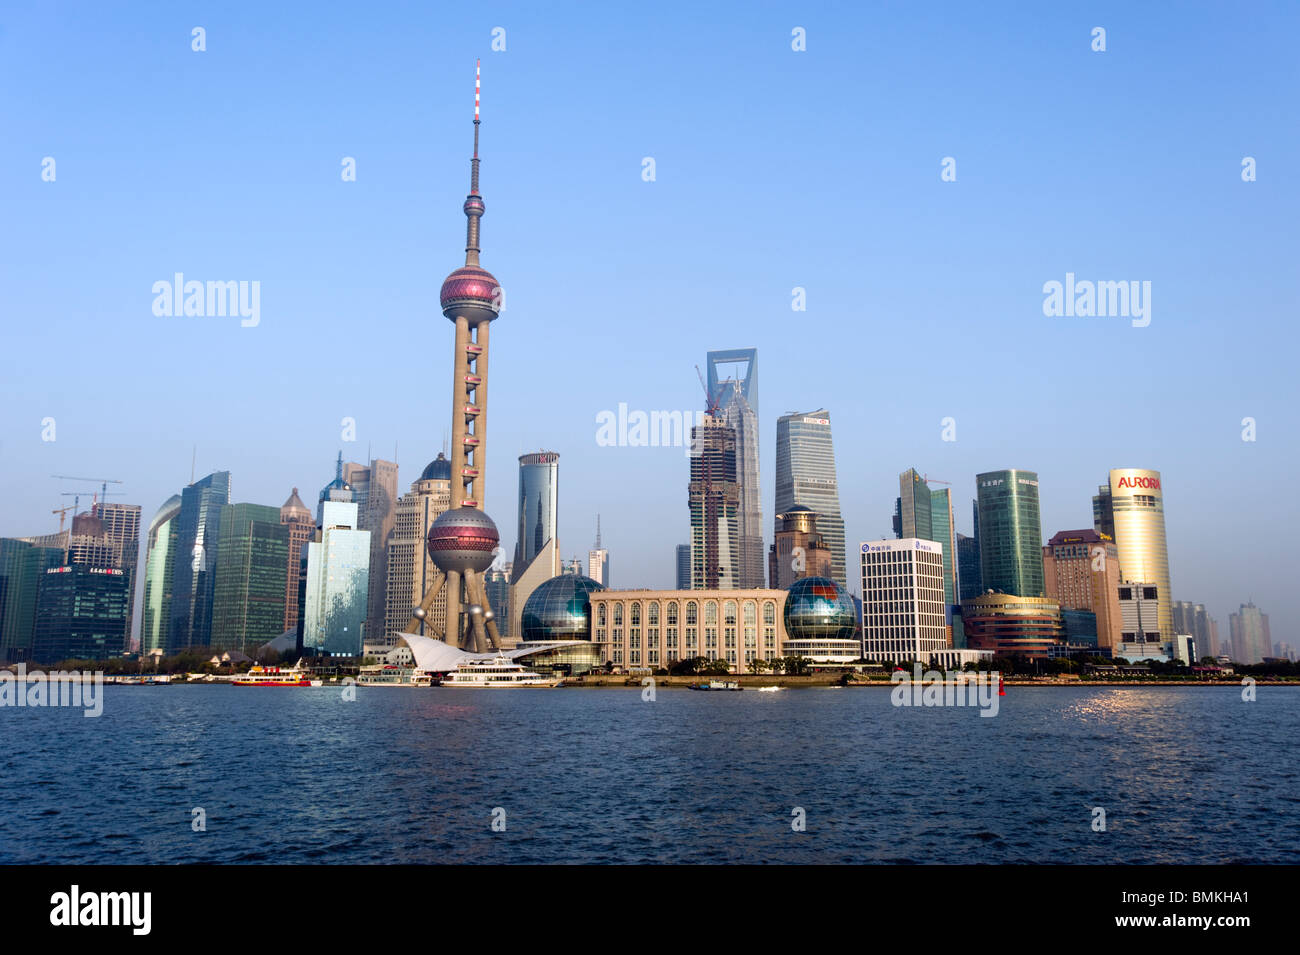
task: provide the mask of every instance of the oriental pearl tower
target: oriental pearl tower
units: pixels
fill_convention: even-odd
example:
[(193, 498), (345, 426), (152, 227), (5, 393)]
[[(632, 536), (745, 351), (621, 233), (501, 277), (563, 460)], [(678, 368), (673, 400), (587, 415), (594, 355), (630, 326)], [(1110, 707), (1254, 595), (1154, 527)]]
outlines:
[[(479, 191), (479, 68), (476, 63), (474, 138), (470, 190), (463, 207), (467, 220), (466, 264), (452, 272), (441, 286), (440, 302), (443, 313), (454, 325), (450, 508), (432, 523), (426, 541), (429, 556), (445, 576), (447, 591), (447, 616), (442, 636), (448, 645), (480, 653), (501, 648), (497, 628), (481, 576), (491, 566), (500, 538), (495, 524), (483, 510), (485, 469), (489, 340), (490, 323), (499, 315), (501, 300), (500, 284), (479, 262), (480, 219), (486, 209)], [(413, 633), (427, 616), (439, 588), (433, 588), (414, 611), (409, 629)]]

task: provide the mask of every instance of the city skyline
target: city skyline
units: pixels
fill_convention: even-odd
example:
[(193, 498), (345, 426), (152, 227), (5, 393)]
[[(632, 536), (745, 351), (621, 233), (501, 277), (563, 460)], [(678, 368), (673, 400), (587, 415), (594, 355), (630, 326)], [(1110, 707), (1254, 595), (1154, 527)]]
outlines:
[[(1024, 89), (997, 72), (936, 100), (953, 131), (943, 136), (908, 125), (905, 104), (957, 78), (950, 70), (928, 79), (905, 67), (909, 46), (881, 47), (881, 71), (903, 68), (916, 89), (871, 102), (890, 147), (862, 152), (867, 132), (847, 129), (817, 183), (841, 200), (838, 217), (822, 213), (819, 249), (805, 252), (792, 238), (804, 163), (776, 125), (794, 101), (811, 126), (844, 109), (843, 92), (797, 100), (855, 51), (811, 17), (806, 62), (788, 52), (788, 24), (764, 13), (733, 36), (748, 57), (767, 46), (790, 91), (767, 88), (759, 117), (710, 118), (760, 158), (713, 136), (696, 145), (666, 125), (688, 88), (646, 93), (650, 129), (614, 117), (608, 135), (585, 142), (584, 174), (600, 200), (580, 225), (632, 237), (630, 250), (590, 249), (589, 268), (622, 277), (610, 294), (621, 323), (657, 323), (638, 352), (612, 351), (603, 316), (570, 309), (562, 249), (577, 227), (561, 209), (577, 177), (542, 105), (573, 81), (566, 17), (516, 30), (508, 53), (488, 54), (480, 23), (451, 19), (445, 29), (459, 46), (484, 51), (492, 98), (493, 253), (521, 319), (494, 351), (493, 473), (530, 448), (553, 447), (567, 460), (561, 539), (587, 540), (597, 511), (625, 584), (671, 585), (667, 552), (686, 537), (681, 449), (599, 447), (593, 418), (605, 408), (700, 408), (693, 366), (700, 350), (744, 341), (764, 351), (764, 417), (759, 419), (763, 513), (773, 502), (775, 417), (789, 409), (824, 407), (832, 413), (846, 544), (885, 538), (899, 470), (911, 465), (952, 482), (957, 530), (966, 535), (975, 474), (1011, 467), (1035, 471), (1041, 480), (1042, 536), (1090, 525), (1089, 503), (1104, 472), (1121, 466), (1159, 469), (1167, 486), (1171, 599), (1203, 602), (1225, 631), (1230, 611), (1249, 598), (1270, 612), (1274, 634), (1287, 641), (1300, 614), (1284, 578), (1288, 555), (1273, 528), (1295, 524), (1297, 504), (1285, 481), (1293, 460), (1295, 385), (1282, 367), (1290, 268), (1282, 247), (1295, 199), (1237, 175), (1241, 155), (1279, 157), (1295, 147), (1294, 132), (1257, 128), (1248, 109), (1157, 168), (1134, 168), (1126, 151), (1097, 147), (1106, 116), (1106, 141), (1184, 139), (1200, 107), (1249, 89), (1259, 110), (1276, 103), (1274, 85), (1253, 70), (1230, 23), (1215, 54), (1215, 82), (1197, 76), (1201, 53), (1178, 48), (1182, 27), (1115, 11), (1109, 29), (1126, 41), (1090, 61), (1085, 28), (1046, 12), (1010, 31), (996, 10), (977, 32), (1014, 45), (1036, 69), (1067, 55), (1095, 76), (1096, 90)], [(129, 68), (99, 92), (54, 82), (30, 104), (9, 106), (19, 148), (5, 157), (4, 197), (33, 228), (28, 240), (0, 239), (12, 313), (35, 319), (7, 325), (12, 351), (34, 353), (60, 340), (62, 361), (151, 362), (152, 376), (115, 394), (112, 412), (47, 386), (48, 366), (7, 375), (1, 447), (10, 466), (0, 534), (16, 537), (54, 532), (61, 473), (112, 473), (125, 481), (122, 500), (153, 514), (193, 473), (231, 472), (231, 501), (276, 504), (291, 486), (319, 487), (348, 417), (356, 424), (349, 459), (389, 453), (409, 479), (434, 457), (449, 405), (398, 375), (375, 387), (364, 370), (383, 367), (405, 335), (446, 335), (427, 297), (460, 237), (446, 209), (463, 198), (463, 61), (434, 64), (371, 118), (369, 87), (326, 112), (328, 97), (278, 77), (251, 116), (275, 114), (300, 95), (308, 107), (284, 129), (310, 145), (273, 150), (269, 170), (225, 168), (165, 139), (147, 162), (131, 147), (153, 109), (178, 113), (183, 142), (228, 110), (216, 90), (249, 91), (232, 75), (197, 83), (195, 107), (177, 109), (171, 91), (157, 91), (120, 131), (93, 115), (102, 95), (141, 95)], [(1156, 305), (1152, 325), (1044, 318), (1039, 287), (1069, 272), (1153, 279)], [(154, 317), (148, 286), (179, 271), (204, 278), (262, 281), (262, 324)], [(1004, 143), (955, 119), (978, 97), (1004, 90), (1087, 120), (1071, 151), (1055, 142)], [(711, 249), (734, 294), (716, 305), (706, 330), (675, 314), (672, 301), (705, 289), (707, 276), (663, 238), (703, 189), (712, 196)], [(940, 329), (950, 356), (931, 392), (899, 403), (889, 394), (910, 379), (905, 363), (858, 375), (858, 352), (877, 336), (886, 350), (902, 339), (892, 324)], [(93, 15), (62, 38), (91, 67), (136, 54), (158, 58), (168, 38), (130, 36), (130, 19), (108, 25)], [(700, 51), (720, 113), (763, 80), (752, 69), (733, 79), (714, 39), (686, 36), (684, 52)], [(1171, 96), (1149, 80), (1162, 66), (1186, 86), (1173, 117), (1129, 116), (1126, 97)], [(583, 374), (583, 398), (538, 406), (531, 367), (541, 355), (559, 379)], [(845, 340), (820, 358), (815, 378), (784, 342), (804, 324)], [(1017, 364), (1024, 399), (1011, 408), (987, 353), (994, 336)], [(1055, 393), (1063, 365), (1083, 353), (1105, 358), (1089, 370), (1098, 392)], [(218, 393), (180, 355), (242, 369), (244, 385)], [(120, 233), (144, 252), (84, 260), (82, 242)], [(252, 240), (221, 209), (236, 193), (235, 213), (264, 208), (271, 228)], [(625, 97), (637, 66), (606, 50), (593, 55)], [(49, 108), (83, 122), (81, 139), (50, 135), (39, 114)], [(209, 68), (228, 71), (266, 47), (230, 52), (229, 29)], [(129, 193), (147, 179), (155, 195), (138, 211), (103, 189), (117, 182)], [(774, 190), (767, 213), (741, 209), (741, 196), (760, 179)], [(490, 484), (485, 510), (509, 517), (511, 481)], [(325, 334), (382, 322), (393, 334), (350, 338), (346, 350)], [(1224, 514), (1225, 490), (1249, 486), (1260, 505)], [(1118, 397), (1156, 425), (1136, 433), (1122, 428)], [(899, 199), (860, 182), (866, 170), (898, 185)], [(404, 140), (397, 112), (433, 117)], [(298, 354), (295, 377), (270, 374), (287, 350)], [(357, 156), (357, 182), (338, 182), (338, 160)], [(39, 181), (39, 158), (59, 159), (57, 182)], [(958, 181), (939, 181), (940, 158), (957, 156)], [(306, 84), (331, 82), (300, 50)], [(21, 71), (52, 49), (15, 50)], [(790, 289), (807, 289), (807, 313), (792, 312)], [(339, 388), (302, 387), (311, 367)], [(953, 37), (937, 36), (935, 54), (963, 52)], [(1183, 202), (1190, 188), (1205, 200), (1192, 219)], [(340, 238), (385, 229), (371, 247)], [(642, 156), (657, 159), (656, 181), (641, 179)], [(64, 288), (56, 277), (74, 266), (85, 281)], [(1258, 441), (1240, 440), (1246, 417), (1259, 422)], [(852, 219), (870, 209), (873, 229), (864, 237)], [(207, 175), (214, 187), (197, 196), (186, 184)], [(1097, 194), (1115, 199), (1108, 215), (1093, 212)], [(903, 220), (900, 209), (920, 203), (920, 224)], [(1213, 254), (1219, 276), (1191, 268)], [(954, 418), (956, 441), (943, 441), (941, 421)], [(56, 421), (57, 439), (41, 441), (45, 418)], [(1154, 233), (1169, 237), (1164, 249), (1143, 248)], [(160, 403), (155, 389), (195, 400)], [(1117, 225), (1142, 234), (1114, 241)], [(629, 14), (625, 34), (648, 25)], [(441, 350), (424, 358), (442, 374)], [(348, 42), (373, 43), (364, 27)]]

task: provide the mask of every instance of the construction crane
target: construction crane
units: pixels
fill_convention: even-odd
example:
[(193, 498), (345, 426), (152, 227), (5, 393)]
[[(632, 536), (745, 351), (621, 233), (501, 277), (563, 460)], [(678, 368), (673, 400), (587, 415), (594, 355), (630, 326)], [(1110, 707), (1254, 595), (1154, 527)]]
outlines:
[(58, 509), (54, 509), (51, 513), (60, 515), (60, 534), (63, 531), (66, 518), (66, 511), (73, 510), (75, 515), (76, 504), (67, 506)]
[(923, 479), (927, 484), (932, 483), (944, 484), (945, 485), (952, 486), (950, 482), (937, 479), (933, 479), (929, 478), (928, 474), (923, 474)]
[(711, 417), (716, 414), (718, 407), (718, 400), (712, 395), (709, 392), (705, 378), (697, 363), (695, 368), (701, 384), (706, 396), (706, 411)]
[(119, 484), (125, 483), (120, 480), (95, 477), (80, 477), (61, 475), (52, 475), (55, 479), (81, 481), (101, 484), (101, 497), (108, 497), (107, 486), (108, 483)]

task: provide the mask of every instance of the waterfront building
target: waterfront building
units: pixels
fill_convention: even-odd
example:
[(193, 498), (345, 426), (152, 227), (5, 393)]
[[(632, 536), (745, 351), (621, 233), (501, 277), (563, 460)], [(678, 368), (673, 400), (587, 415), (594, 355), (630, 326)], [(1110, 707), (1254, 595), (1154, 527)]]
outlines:
[(852, 664), (862, 658), (862, 641), (858, 634), (859, 609), (849, 594), (826, 575), (806, 576), (790, 582), (782, 614), (785, 636), (782, 646), (782, 655), (805, 657), (814, 664), (829, 665), (843, 665)]
[(735, 429), (718, 416), (704, 415), (691, 432), (690, 477), (688, 496), (692, 536), (692, 574), (691, 585), (693, 589), (726, 590), (736, 588), (739, 553), (739, 487), (737, 469)]
[[(413, 609), (421, 606), (428, 594), (433, 593), (429, 611), (411, 632), (427, 636), (441, 636), (447, 619), (445, 577), (428, 553), (425, 543), (433, 522), (450, 508), (452, 479), (450, 461), (440, 451), (397, 502), (386, 564), (385, 617), (382, 632), (367, 634), (367, 641), (378, 646), (395, 646), (411, 618)], [(499, 604), (488, 594), (491, 604), (500, 608)]]
[(779, 524), (769, 556), (769, 584), (772, 588), (788, 590), (795, 581), (807, 577), (829, 577), (833, 571), (831, 552), (817, 528), (817, 515), (807, 507), (797, 505), (778, 517)]
[(1239, 611), (1229, 615), (1231, 648), (1231, 654), (1234, 662), (1241, 664), (1253, 664), (1262, 663), (1265, 656), (1271, 655), (1271, 638), (1266, 626), (1266, 617), (1253, 602), (1240, 605)]
[(592, 640), (591, 596), (605, 589), (598, 581), (580, 574), (565, 573), (542, 583), (533, 590), (521, 612), (517, 647), (524, 647), (558, 642), (563, 645), (529, 655), (529, 668), (542, 667), (554, 674), (581, 675), (600, 666), (602, 661), (600, 649)]
[(1039, 482), (1036, 472), (1016, 468), (977, 474), (978, 534), (981, 557), (981, 584), (983, 588), (1004, 594), (1027, 597), (1042, 597), (1045, 593), (1042, 558), (1042, 538), (1039, 502)]
[(331, 500), (321, 503), (321, 541), (308, 544), (303, 634), (303, 649), (312, 654), (323, 656), (360, 656), (364, 644), (370, 548), (370, 532), (358, 529), (358, 508), (355, 503)]
[(543, 451), (521, 455), (519, 459), (519, 483), (517, 536), (513, 563), (513, 576), (509, 599), (510, 607), (510, 633), (516, 636), (522, 632), (520, 617), (534, 588), (563, 572), (564, 565), (560, 555), (558, 539), (558, 452)]
[(343, 479), (351, 486), (358, 509), (359, 529), (371, 533), (371, 548), (369, 570), (369, 591), (367, 599), (367, 632), (370, 639), (385, 643), (387, 566), (389, 545), (394, 531), (398, 493), (398, 465), (394, 462), (372, 458), (368, 465), (345, 461), (343, 468)]
[(315, 524), (310, 511), (300, 498), (298, 488), (294, 487), (289, 497), (281, 507), (279, 516), (280, 522), (286, 529), (287, 541), (287, 556), (285, 570), (285, 589), (284, 612), (281, 633), (297, 632), (302, 609), (299, 599), (303, 560), (307, 545), (315, 539)]
[(1020, 654), (1032, 658), (1051, 658), (1055, 649), (1063, 645), (1064, 630), (1059, 604), (1044, 597), (993, 593), (985, 593), (962, 603), (962, 618), (968, 647), (1006, 655)]
[(1122, 626), (1122, 642), (1127, 645), (1136, 644), (1161, 644), (1172, 640), (1174, 634), (1160, 629), (1160, 599), (1158, 583), (1125, 581), (1117, 587)]
[(284, 632), (286, 586), (289, 546), (289, 526), (281, 522), (281, 508), (265, 505), (241, 503), (225, 505), (220, 516), (219, 545), (215, 576), (210, 646), (214, 649), (252, 654), (261, 646), (274, 640)]
[(140, 643), (140, 652), (142, 656), (157, 652), (166, 652), (170, 620), (170, 603), (178, 550), (178, 535), (177, 518), (180, 512), (182, 499), (178, 493), (166, 500), (150, 520), (146, 536), (145, 578)]
[(675, 549), (675, 575), (676, 589), (681, 590), (691, 589), (691, 544), (678, 544)]
[(180, 510), (175, 518), (177, 530), (175, 559), (172, 576), (173, 583), (169, 607), (170, 616), (165, 651), (168, 655), (191, 646), (206, 646), (210, 643), (212, 602), (219, 543), (221, 509), (230, 502), (230, 472), (218, 470), (182, 489)]
[(46, 568), (40, 581), (31, 657), (35, 662), (50, 665), (65, 660), (103, 659), (121, 654), (131, 599), (129, 574), (121, 568), (97, 567), (82, 563)]
[[(759, 460), (759, 435), (757, 371), (757, 348), (708, 351), (706, 356), (708, 373), (707, 388), (717, 416), (735, 432), (736, 478), (738, 497), (736, 520), (736, 550), (733, 557), (734, 571), (732, 585), (741, 589), (763, 588), (764, 582), (764, 540), (762, 524)], [(723, 380), (719, 374), (723, 368), (738, 373)]]
[(137, 572), (142, 514), (142, 507), (138, 505), (102, 502), (96, 502), (91, 509), (100, 524), (101, 532), (116, 552), (116, 559), (110, 566), (126, 570), (128, 579), (128, 590), (132, 597), (129, 603), (124, 650), (129, 650), (134, 627), (135, 611), (135, 595), (138, 579)]
[(942, 544), (915, 538), (863, 542), (860, 546), (860, 569), (862, 584), (862, 623), (863, 657), (874, 662), (929, 661), (934, 654), (951, 648), (946, 620)]
[(588, 576), (605, 587), (609, 587), (609, 552), (601, 544), (600, 516), (597, 514), (596, 535), (594, 544), (588, 553)]
[(1109, 649), (1123, 640), (1118, 588), (1121, 580), (1121, 566), (1114, 542), (1090, 528), (1058, 532), (1043, 548), (1045, 597), (1058, 603), (1062, 610), (1082, 610), (1094, 613), (1098, 646)]
[(963, 602), (976, 596), (983, 592), (980, 564), (979, 543), (978, 538), (957, 534), (959, 598)]
[(64, 550), (59, 547), (45, 547), (18, 539), (0, 538), (0, 665), (31, 660), (40, 585), (44, 579), (46, 570), (64, 566)]
[(786, 591), (770, 589), (737, 590), (622, 590), (591, 593), (594, 641), (600, 649), (602, 662), (620, 669), (640, 670), (667, 667), (679, 660), (703, 657), (709, 660), (725, 660), (732, 673), (745, 673), (754, 659), (774, 660), (784, 654), (785, 631), (782, 617)]
[(511, 619), (509, 597), (512, 562), (506, 562), (501, 566), (492, 566), (484, 573), (484, 585), (489, 605), (496, 609), (498, 629), (503, 643), (513, 642), (514, 636), (511, 630)]
[(831, 576), (842, 588), (847, 589), (844, 524), (840, 508), (829, 410), (821, 409), (808, 413), (791, 413), (777, 419), (775, 514), (786, 514), (796, 505), (803, 505), (817, 513), (819, 530), (831, 552), (832, 560)]
[(1108, 483), (1100, 486), (1093, 502), (1095, 530), (1113, 537), (1117, 548), (1124, 581), (1149, 583), (1157, 587), (1160, 597), (1157, 629), (1168, 641), (1174, 633), (1170, 576), (1164, 518), (1162, 481), (1159, 471), (1135, 468), (1110, 469)]
[(1185, 601), (1173, 601), (1171, 606), (1175, 634), (1189, 634), (1193, 636), (1198, 653), (1202, 656), (1217, 656), (1217, 648), (1211, 632), (1211, 620), (1206, 611), (1204, 605)]

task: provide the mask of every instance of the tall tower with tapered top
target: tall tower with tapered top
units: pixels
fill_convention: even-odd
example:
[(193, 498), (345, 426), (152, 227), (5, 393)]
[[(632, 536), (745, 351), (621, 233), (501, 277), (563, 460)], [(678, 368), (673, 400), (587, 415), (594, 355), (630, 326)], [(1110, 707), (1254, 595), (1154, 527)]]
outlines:
[[(500, 646), (493, 612), (488, 603), (482, 575), (492, 563), (499, 540), (498, 528), (482, 509), (484, 494), (490, 322), (501, 312), (501, 289), (496, 279), (480, 265), (480, 220), (486, 208), (479, 191), (480, 76), (476, 65), (473, 156), (471, 162), (471, 188), (463, 207), (467, 220), (466, 264), (452, 272), (442, 284), (440, 301), (443, 313), (454, 325), (450, 508), (431, 525), (426, 542), (430, 557), (445, 576), (447, 614), (443, 628), (433, 622), (447, 644), (479, 652)], [(428, 594), (413, 612), (411, 631), (425, 620), (437, 592)]]

